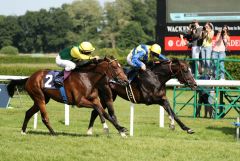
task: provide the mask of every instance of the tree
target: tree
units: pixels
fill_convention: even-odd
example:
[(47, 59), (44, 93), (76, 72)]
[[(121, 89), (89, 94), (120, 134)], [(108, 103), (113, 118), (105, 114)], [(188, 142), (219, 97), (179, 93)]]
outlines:
[(43, 36), (44, 36), (43, 40), (44, 46), (45, 47), (44, 50), (50, 52), (58, 51), (64, 48), (69, 45), (69, 41), (67, 38), (67, 36), (68, 32), (72, 30), (72, 20), (68, 14), (67, 12), (62, 9), (58, 8), (51, 8), (48, 13), (49, 15), (50, 16), (44, 18), (48, 20), (47, 21), (43, 21), (43, 26), (46, 26), (43, 31)]
[(0, 48), (2, 48), (2, 47), (11, 45), (15, 46), (15, 35), (20, 32), (21, 29), (19, 25), (18, 24), (17, 17), (15, 16), (8, 16), (6, 17), (1, 17), (0, 24)]
[(73, 31), (68, 33), (68, 36), (73, 38), (75, 42), (88, 41), (94, 42), (93, 43), (93, 44), (97, 43), (99, 40), (99, 34), (101, 29), (102, 15), (102, 9), (98, 1), (96, 0), (83, 0), (79, 1), (74, 1), (73, 4), (69, 5), (64, 5), (64, 9), (68, 12), (70, 16), (73, 20)]
[(18, 44), (19, 50), (22, 52), (57, 52), (67, 46), (69, 42), (67, 38), (67, 34), (72, 28), (72, 20), (69, 16), (67, 12), (60, 8), (52, 8), (48, 11), (42, 8), (39, 12), (28, 12), (24, 15), (19, 17), (18, 21), (22, 29), (22, 32), (17, 35), (19, 43)]
[(149, 38), (144, 32), (140, 24), (141, 23), (135, 22), (131, 22), (122, 30), (121, 31), (117, 39), (117, 47), (122, 48), (133, 48), (142, 43), (146, 42), (150, 40)]
[(155, 35), (156, 17), (156, 0), (132, 0), (128, 2), (130, 2), (133, 9), (132, 16), (132, 21), (135, 21), (140, 23), (144, 31), (147, 35), (153, 39), (154, 39)]
[(116, 46), (116, 40), (119, 35), (121, 30), (126, 26), (128, 25), (130, 20), (131, 20), (132, 9), (130, 4), (129, 1), (121, 0), (116, 0), (113, 2), (109, 2), (105, 4), (105, 6), (104, 11), (105, 9), (104, 15), (103, 28), (101, 36), (106, 46), (109, 47), (115, 48)]

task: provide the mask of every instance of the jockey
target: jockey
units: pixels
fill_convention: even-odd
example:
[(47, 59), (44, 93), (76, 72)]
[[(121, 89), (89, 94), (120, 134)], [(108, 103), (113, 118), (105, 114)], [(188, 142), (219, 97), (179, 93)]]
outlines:
[[(75, 60), (76, 61), (81, 61), (93, 59), (99, 59), (99, 56), (90, 56), (90, 55), (95, 49), (91, 43), (89, 42), (83, 42), (78, 46), (73, 46), (70, 48), (66, 48), (64, 49), (57, 55), (56, 60), (56, 64), (59, 66), (64, 68), (66, 72), (67, 71), (70, 71), (76, 68)], [(55, 84), (62, 87), (63, 83), (61, 79), (61, 78), (64, 74), (64, 70), (57, 75), (54, 81)]]
[(161, 54), (161, 48), (158, 44), (148, 45), (142, 44), (133, 49), (131, 51), (128, 55), (127, 57), (127, 61), (129, 65), (135, 68), (140, 68), (145, 71), (146, 69), (146, 65), (142, 62), (145, 61), (153, 61), (155, 56), (157, 59), (168, 60), (165, 56)]

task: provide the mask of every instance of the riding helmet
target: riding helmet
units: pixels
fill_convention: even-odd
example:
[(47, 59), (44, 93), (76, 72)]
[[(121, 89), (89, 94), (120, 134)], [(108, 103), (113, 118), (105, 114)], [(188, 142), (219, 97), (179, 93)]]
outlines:
[(161, 49), (160, 45), (156, 44), (153, 44), (150, 49), (150, 51), (155, 53), (159, 55), (160, 55), (161, 51)]
[(93, 52), (95, 49), (91, 43), (86, 41), (84, 42), (82, 42), (79, 47), (82, 52)]

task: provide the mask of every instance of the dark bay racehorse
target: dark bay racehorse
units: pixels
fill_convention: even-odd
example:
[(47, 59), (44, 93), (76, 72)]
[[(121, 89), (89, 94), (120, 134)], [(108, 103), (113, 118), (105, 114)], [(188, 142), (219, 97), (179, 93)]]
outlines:
[[(104, 128), (106, 127), (105, 119), (109, 120), (112, 123), (122, 136), (125, 136), (125, 128), (121, 126), (105, 112), (100, 102), (98, 94), (98, 88), (104, 89), (104, 86), (108, 85), (108, 79), (114, 79), (118, 82), (124, 86), (129, 82), (121, 67), (117, 60), (108, 58), (105, 58), (97, 63), (89, 64), (88, 66), (72, 71), (68, 78), (64, 81), (64, 85), (66, 93), (68, 100), (68, 104), (73, 105), (80, 107), (87, 107), (92, 108), (97, 111), (99, 115)], [(46, 109), (46, 104), (49, 102), (50, 98), (54, 99), (55, 101), (63, 103), (64, 102), (62, 98), (59, 90), (53, 89), (48, 89), (44, 88), (44, 77), (48, 74), (49, 70), (39, 70), (32, 75), (28, 78), (20, 80), (13, 80), (9, 83), (7, 88), (10, 96), (13, 96), (15, 87), (17, 85), (25, 85), (25, 89), (28, 93), (34, 102), (33, 106), (26, 112), (24, 121), (22, 127), (22, 133), (25, 134), (28, 122), (33, 115), (40, 110), (42, 121), (49, 130), (51, 134), (55, 134), (55, 133), (50, 124), (48, 115)], [(106, 95), (110, 95), (108, 90), (105, 90)]]
[[(136, 101), (135, 103), (142, 103), (147, 105), (156, 104), (162, 105), (169, 115), (171, 120), (170, 128), (173, 129), (175, 128), (174, 123), (174, 119), (178, 123), (181, 128), (191, 134), (195, 132), (183, 124), (180, 120), (175, 114), (171, 107), (166, 95), (166, 87), (165, 83), (172, 78), (177, 78), (179, 82), (186, 85), (195, 90), (197, 86), (195, 81), (189, 68), (186, 62), (178, 60), (179, 59), (174, 59), (170, 61), (163, 61), (157, 62), (150, 66), (146, 72), (140, 72), (138, 76), (131, 83), (132, 91)], [(109, 84), (112, 90), (113, 96), (114, 101), (117, 95), (121, 97), (126, 100), (131, 101), (126, 91), (126, 87), (114, 82)], [(92, 112), (90, 121), (87, 134), (92, 134), (92, 128), (95, 120), (98, 114), (94, 109)], [(101, 101), (105, 109), (107, 107), (110, 112), (109, 114), (114, 116), (114, 111), (113, 107), (105, 103), (107, 99), (102, 96)], [(154, 78), (154, 74), (157, 78), (149, 80), (149, 75), (151, 75), (151, 78)], [(155, 84), (155, 86), (151, 85)]]

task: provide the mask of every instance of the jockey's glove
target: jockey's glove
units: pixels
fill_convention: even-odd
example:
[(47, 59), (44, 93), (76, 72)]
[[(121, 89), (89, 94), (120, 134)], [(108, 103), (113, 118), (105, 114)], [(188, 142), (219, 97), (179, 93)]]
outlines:
[(144, 72), (146, 69), (146, 65), (144, 63), (141, 67), (141, 68)]

